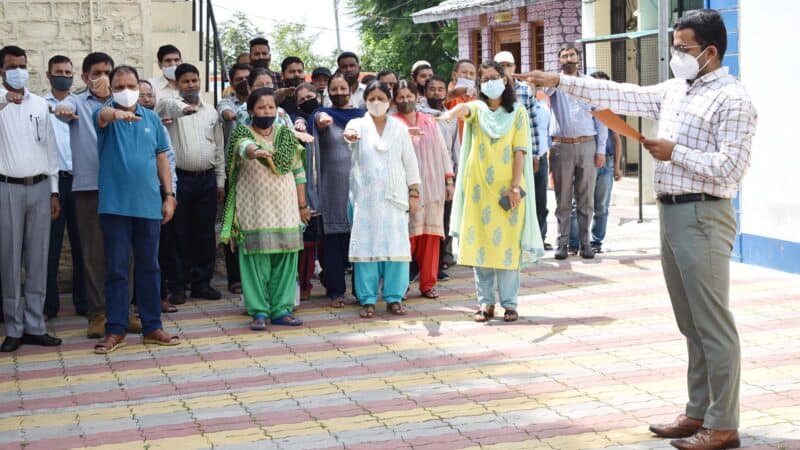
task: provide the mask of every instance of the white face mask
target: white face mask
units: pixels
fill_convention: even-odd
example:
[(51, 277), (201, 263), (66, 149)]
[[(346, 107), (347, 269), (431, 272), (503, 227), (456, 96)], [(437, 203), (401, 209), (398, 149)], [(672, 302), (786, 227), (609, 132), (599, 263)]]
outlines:
[(125, 89), (121, 91), (113, 93), (113, 99), (116, 103), (125, 108), (130, 108), (137, 104), (139, 97), (139, 91), (137, 90)]
[(177, 66), (169, 66), (167, 67), (163, 67), (162, 69), (162, 73), (167, 79), (171, 80), (175, 80), (175, 74)]
[(688, 80), (693, 80), (698, 76), (699, 72), (705, 68), (710, 62), (710, 58), (701, 68), (699, 65), (698, 58), (705, 52), (706, 48), (696, 57), (684, 52), (676, 51), (673, 52), (670, 62), (670, 67), (675, 77)]
[(371, 101), (367, 103), (367, 109), (369, 113), (374, 117), (379, 117), (385, 115), (388, 110), (390, 105), (389, 102), (377, 101)]

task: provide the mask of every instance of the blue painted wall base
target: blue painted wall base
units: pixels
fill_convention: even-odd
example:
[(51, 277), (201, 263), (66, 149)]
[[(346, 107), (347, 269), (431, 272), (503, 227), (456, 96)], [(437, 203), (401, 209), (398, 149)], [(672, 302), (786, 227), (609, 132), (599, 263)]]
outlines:
[(800, 243), (785, 241), (756, 235), (744, 234), (740, 234), (740, 241), (742, 257), (742, 262), (771, 268), (787, 272), (800, 274)]

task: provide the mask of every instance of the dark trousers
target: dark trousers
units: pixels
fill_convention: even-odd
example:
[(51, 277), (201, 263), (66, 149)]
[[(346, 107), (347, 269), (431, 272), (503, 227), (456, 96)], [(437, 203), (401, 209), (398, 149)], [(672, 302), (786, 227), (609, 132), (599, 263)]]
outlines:
[(100, 221), (106, 259), (105, 295), (106, 301), (106, 334), (124, 334), (128, 326), (130, 302), (129, 289), (129, 272), (131, 260), (131, 250), (133, 250), (134, 278), (134, 287), (136, 294), (136, 301), (143, 328), (143, 334), (147, 335), (162, 328), (161, 318), (160, 271), (158, 262), (160, 226), (160, 220), (139, 218), (108, 214), (101, 214)]
[(320, 248), (320, 260), (322, 268), (324, 272), (324, 279), (323, 284), (326, 289), (326, 295), (332, 299), (343, 296), (346, 292), (346, 273), (348, 260), (350, 233), (343, 233), (341, 234), (327, 234), (322, 237)]
[(547, 216), (550, 212), (547, 208), (547, 193), (549, 174), (548, 158), (546, 154), (539, 158), (539, 170), (534, 173), (535, 199), (537, 214), (542, 240), (544, 241), (547, 233)]
[(299, 254), (298, 269), (300, 287), (302, 291), (310, 291), (313, 287), (311, 281), (315, 267), (315, 263), (318, 253), (318, 249), (322, 232), (322, 216), (314, 216), (310, 221), (303, 234), (304, 250)]
[(65, 229), (67, 230), (71, 248), (72, 266), (72, 300), (76, 312), (81, 315), (86, 314), (87, 305), (84, 284), (84, 269), (74, 199), (72, 192), (72, 175), (62, 172), (59, 176), (59, 198), (61, 210), (59, 217), (51, 221), (50, 234), (50, 241), (48, 259), (47, 287), (44, 310), (45, 317), (54, 317), (59, 313), (60, 305), (57, 277)]
[(160, 289), (161, 299), (166, 298), (168, 294), (182, 291), (185, 287), (181, 285), (181, 282), (179, 274), (181, 269), (177, 248), (177, 238), (175, 228), (175, 221), (173, 220), (165, 224), (161, 225), (160, 233), (158, 257), (161, 275)]
[(439, 267), (440, 270), (444, 270), (445, 266), (452, 266), (456, 264), (455, 258), (452, 252), (452, 238), (449, 234), (449, 227), (452, 209), (452, 201), (445, 201), (444, 208), (444, 233), (445, 237), (440, 242)]
[[(223, 246), (225, 260), (228, 288), (237, 283), (241, 283), (241, 277), (239, 265), (238, 248), (237, 246), (232, 251), (230, 245)], [(226, 199), (227, 201), (228, 189), (228, 183), (226, 179), (225, 185)]]
[(81, 248), (84, 264), (84, 285), (86, 290), (87, 308), (86, 317), (90, 321), (101, 315), (106, 314), (104, 293), (105, 271), (106, 266), (102, 234), (98, 211), (98, 191), (82, 191), (73, 193), (76, 211), (76, 219), (81, 234), (85, 237), (81, 241)]
[(215, 236), (215, 224), (217, 204), (216, 195), (216, 177), (213, 170), (201, 173), (187, 172), (178, 170), (177, 195), (178, 205), (175, 214), (175, 224), (177, 236), (177, 245), (181, 271), (178, 275), (181, 284), (190, 283), (192, 289), (208, 286), (213, 275), (214, 269), (216, 243)]

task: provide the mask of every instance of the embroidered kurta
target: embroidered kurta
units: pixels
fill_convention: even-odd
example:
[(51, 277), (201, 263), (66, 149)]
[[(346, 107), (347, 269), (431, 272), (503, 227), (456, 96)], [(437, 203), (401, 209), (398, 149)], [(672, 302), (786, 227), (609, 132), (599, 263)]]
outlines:
[(378, 132), (370, 115), (349, 121), (344, 130), (356, 131), (361, 139), (349, 147), (353, 153), (350, 177), (350, 201), (353, 216), (349, 255), (350, 260), (355, 262), (378, 261), (411, 261), (408, 227), (408, 186), (421, 183), (417, 161), (407, 127), (395, 117), (388, 117), (382, 136)]
[[(447, 176), (453, 176), (453, 164), (444, 139), (438, 127), (429, 115), (417, 112), (415, 125), (423, 135), (411, 137), (418, 163), (422, 182), (421, 190), (425, 195), (420, 197), (422, 207), (417, 213), (410, 216), (409, 232), (411, 237), (427, 234), (444, 238), (444, 204), (446, 196), (446, 186), (445, 181)], [(396, 113), (396, 117), (408, 126), (412, 126), (401, 113)]]

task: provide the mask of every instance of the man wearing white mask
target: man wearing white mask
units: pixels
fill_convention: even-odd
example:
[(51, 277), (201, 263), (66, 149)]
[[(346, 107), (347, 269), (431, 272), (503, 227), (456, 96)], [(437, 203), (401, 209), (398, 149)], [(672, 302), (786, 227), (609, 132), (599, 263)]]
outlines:
[[(4, 83), (0, 91), (0, 212), (0, 277), (3, 281), (2, 298), (6, 337), (0, 348), (1, 352), (13, 352), (23, 344), (50, 346), (61, 345), (61, 340), (47, 334), (43, 314), (45, 297), (50, 220), (61, 213), (58, 198), (58, 161), (55, 139), (47, 101), (24, 88), (28, 80), (27, 56), (24, 50), (13, 45), (0, 49), (0, 71)], [(23, 260), (26, 274), (24, 293), (21, 288), (22, 266)]]
[(739, 395), (741, 362), (739, 336), (729, 304), (729, 264), (736, 232), (736, 221), (731, 201), (750, 163), (752, 141), (757, 123), (757, 112), (742, 84), (721, 65), (727, 46), (727, 32), (722, 17), (715, 10), (698, 10), (679, 19), (674, 26), (671, 68), (676, 78), (656, 85), (643, 87), (587, 78), (580, 79), (539, 72), (524, 75), (538, 85), (553, 87), (598, 107), (612, 109), (618, 114), (640, 116), (659, 121), (657, 138), (644, 140), (643, 144), (656, 160), (654, 183), (659, 205), (662, 267), (678, 328), (688, 341), (688, 401), (685, 411), (673, 423), (651, 426), (649, 430), (662, 438), (682, 438), (670, 442), (675, 447), (685, 450), (713, 450), (739, 447)]
[(161, 70), (162, 74), (149, 80), (154, 92), (156, 105), (164, 98), (177, 98), (179, 94), (175, 72), (177, 68), (182, 62), (182, 58), (180, 50), (172, 44), (167, 44), (160, 47), (157, 52), (158, 65)]

